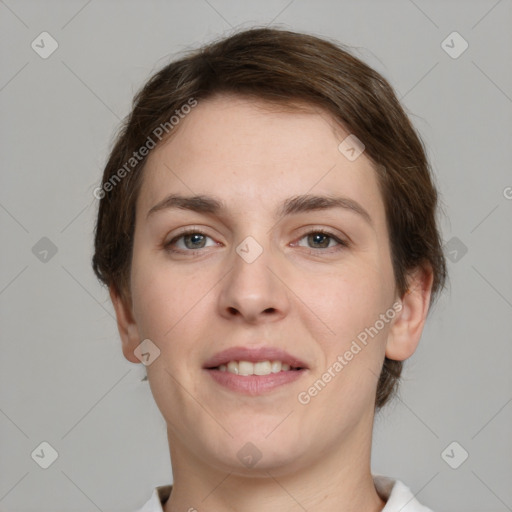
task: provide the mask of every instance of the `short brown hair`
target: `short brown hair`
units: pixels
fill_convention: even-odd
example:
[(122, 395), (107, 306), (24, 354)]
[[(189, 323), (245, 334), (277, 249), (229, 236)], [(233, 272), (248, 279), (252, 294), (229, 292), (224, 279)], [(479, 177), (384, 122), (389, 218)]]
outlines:
[[(346, 129), (364, 143), (366, 156), (373, 162), (385, 206), (395, 282), (400, 297), (408, 290), (408, 272), (429, 265), (433, 271), (431, 303), (445, 284), (446, 266), (436, 220), (437, 194), (422, 142), (400, 104), (391, 86), (381, 75), (336, 43), (307, 34), (272, 28), (252, 28), (235, 34), (193, 51), (166, 66), (150, 78), (134, 99), (132, 111), (126, 119), (104, 168), (95, 236), (95, 252), (92, 263), (95, 274), (107, 286), (112, 286), (125, 299), (130, 298), (129, 279), (135, 220), (135, 206), (140, 188), (146, 157), (133, 161), (133, 155), (145, 145), (158, 126), (168, 126), (171, 116), (192, 99), (200, 101), (219, 93), (237, 94), (283, 104), (291, 104), (298, 100), (325, 109)], [(402, 369), (402, 362), (385, 358), (377, 387), (376, 408), (382, 407), (395, 392)]]

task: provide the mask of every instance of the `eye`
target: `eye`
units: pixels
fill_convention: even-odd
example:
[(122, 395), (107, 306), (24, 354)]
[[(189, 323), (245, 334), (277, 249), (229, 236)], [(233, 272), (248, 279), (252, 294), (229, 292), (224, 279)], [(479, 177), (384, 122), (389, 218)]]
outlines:
[[(207, 239), (213, 240), (211, 238), (197, 230), (188, 230), (178, 235), (168, 242), (164, 244), (165, 249), (171, 252), (190, 252), (207, 247), (206, 243)], [(214, 243), (209, 245), (216, 245), (215, 241)], [(177, 246), (177, 249), (173, 248)]]
[[(196, 229), (190, 229), (177, 235), (168, 242), (163, 244), (165, 250), (172, 253), (193, 254), (197, 251), (199, 252), (207, 247), (219, 245), (213, 239), (200, 231)], [(298, 241), (290, 245), (295, 246), (305, 247), (300, 241), (306, 240), (306, 247), (310, 248), (312, 254), (318, 254), (318, 251), (323, 252), (335, 252), (349, 246), (348, 242), (343, 241), (333, 233), (320, 229), (316, 229), (308, 232), (301, 236)], [(208, 238), (213, 243), (207, 244)]]
[[(315, 230), (309, 232), (305, 234), (299, 239), (300, 241), (306, 239), (306, 244), (307, 242), (309, 248), (322, 250), (323, 249), (329, 249), (336, 246), (347, 247), (348, 243), (342, 240), (332, 233), (324, 230)], [(299, 241), (296, 245), (303, 246)]]

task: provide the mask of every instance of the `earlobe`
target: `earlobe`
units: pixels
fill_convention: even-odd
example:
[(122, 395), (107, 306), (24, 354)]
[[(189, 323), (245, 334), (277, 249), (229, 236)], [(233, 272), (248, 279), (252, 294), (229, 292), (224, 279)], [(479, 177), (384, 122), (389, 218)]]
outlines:
[(126, 299), (123, 298), (113, 284), (109, 288), (110, 297), (115, 310), (117, 322), (118, 330), (121, 338), (123, 354), (128, 361), (135, 363), (140, 363), (140, 360), (135, 356), (134, 351), (140, 343), (140, 339), (138, 329), (134, 319), (131, 306)]
[(424, 267), (417, 270), (409, 276), (409, 289), (401, 299), (402, 307), (395, 319), (389, 333), (385, 351), (386, 356), (390, 359), (402, 361), (410, 357), (415, 351), (418, 345), (424, 326), (428, 312), (431, 294), (433, 279), (433, 272), (431, 267)]

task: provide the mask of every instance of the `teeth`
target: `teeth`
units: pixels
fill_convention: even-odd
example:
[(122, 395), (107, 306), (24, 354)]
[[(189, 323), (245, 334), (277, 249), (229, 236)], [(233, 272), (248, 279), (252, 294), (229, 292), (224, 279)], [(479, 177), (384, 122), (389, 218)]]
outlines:
[(265, 361), (261, 362), (258, 362), (253, 364), (254, 370), (254, 374), (257, 375), (267, 375), (271, 373), (271, 362), (269, 361)]
[(271, 372), (273, 373), (277, 373), (281, 371), (282, 367), (282, 365), (280, 361), (272, 361), (271, 368)]
[(244, 376), (257, 375), (261, 376), (268, 375), (272, 373), (278, 373), (282, 371), (289, 371), (291, 368), (289, 364), (283, 363), (280, 361), (271, 361), (267, 360), (254, 363), (241, 360), (243, 361), (230, 361), (226, 364), (219, 365), (219, 371), (232, 373), (238, 375)]
[(227, 371), (231, 373), (238, 374), (239, 374), (239, 366), (237, 362), (235, 361), (230, 361), (227, 366)]
[(241, 375), (246, 376), (255, 374), (254, 373), (254, 367), (255, 365), (251, 362), (244, 361), (240, 361), (238, 364), (238, 374)]

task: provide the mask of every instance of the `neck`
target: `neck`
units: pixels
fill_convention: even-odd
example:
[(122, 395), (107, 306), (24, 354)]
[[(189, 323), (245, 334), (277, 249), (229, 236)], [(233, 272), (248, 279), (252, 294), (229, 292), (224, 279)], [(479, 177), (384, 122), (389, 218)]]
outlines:
[[(340, 450), (323, 453), (308, 461), (298, 468), (277, 468), (261, 469), (248, 476), (220, 470), (202, 460), (197, 459), (192, 452), (182, 449), (178, 442), (169, 435), (174, 480), (172, 493), (164, 508), (164, 512), (170, 512), (202, 510), (258, 512), (262, 510), (283, 512), (305, 510), (312, 512), (358, 512), (362, 510), (366, 512), (380, 512), (385, 504), (376, 491), (370, 469), (371, 432), (369, 432), (370, 439), (351, 440), (343, 444)], [(368, 446), (366, 450), (361, 450), (361, 446)]]

